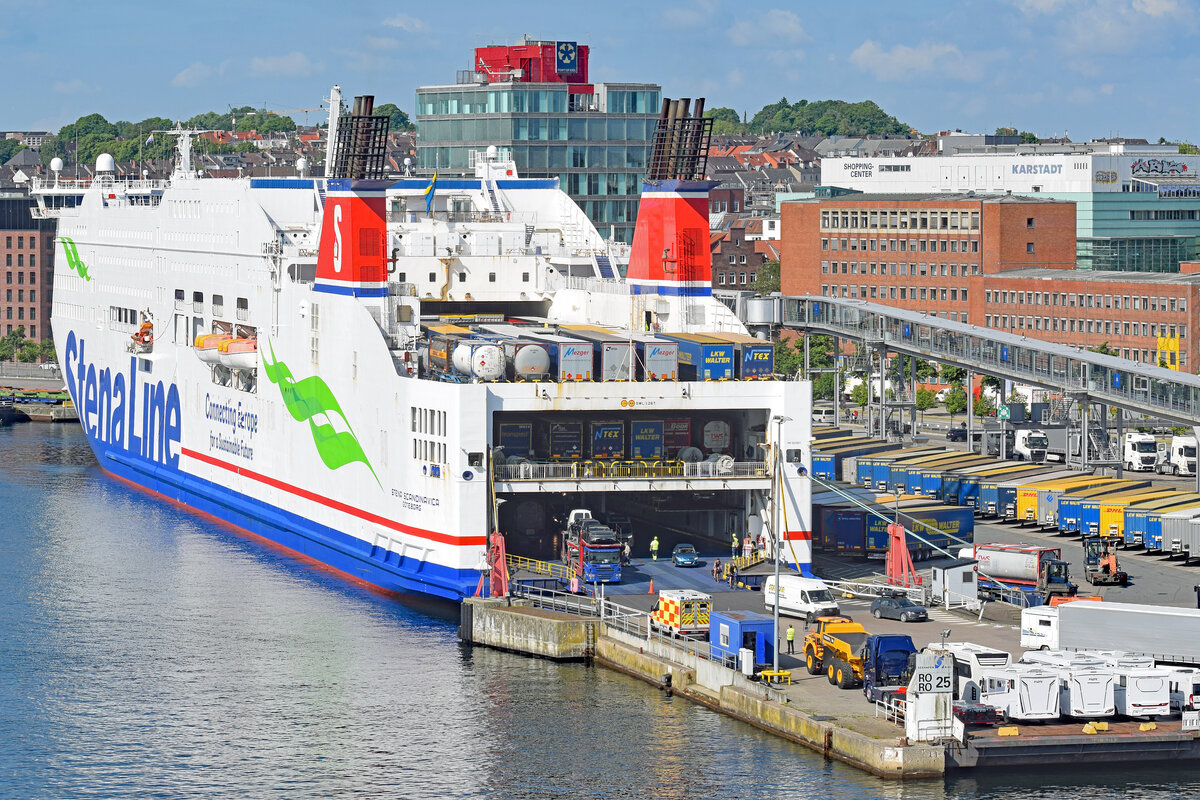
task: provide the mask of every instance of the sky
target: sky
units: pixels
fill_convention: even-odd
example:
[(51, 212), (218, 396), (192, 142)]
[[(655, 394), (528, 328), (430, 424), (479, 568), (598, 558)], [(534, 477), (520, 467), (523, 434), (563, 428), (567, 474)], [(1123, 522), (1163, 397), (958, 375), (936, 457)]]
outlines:
[[(1002, 125), (1081, 141), (1093, 137), (1121, 136), (1196, 142), (1200, 64), (1198, 0), (1009, 0), (899, 3), (864, 0), (851, 3), (608, 0), (598, 3), (457, 0), (425, 4), (354, 0), (342, 3), (206, 0), (198, 3), (56, 0), (0, 0), (0, 62), (8, 76), (0, 130), (54, 130), (90, 112), (134, 122), (153, 115), (185, 119), (197, 113), (246, 104), (282, 112), (318, 107), (336, 82), (347, 96), (374, 93), (377, 105), (391, 101), (412, 114), (416, 86), (455, 83), (456, 70), (470, 68), (474, 46), (514, 42), (522, 35), (591, 45), (591, 80), (658, 83), (669, 97), (706, 97), (707, 108), (729, 106), (749, 116), (777, 99), (871, 101), (924, 134), (949, 129), (990, 133)], [(321, 111), (290, 113), (301, 124), (325, 119)]]

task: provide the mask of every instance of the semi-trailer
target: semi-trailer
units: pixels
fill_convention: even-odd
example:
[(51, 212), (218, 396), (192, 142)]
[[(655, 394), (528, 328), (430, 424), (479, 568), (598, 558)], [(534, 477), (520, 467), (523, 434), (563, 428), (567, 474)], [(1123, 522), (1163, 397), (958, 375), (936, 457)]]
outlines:
[(815, 443), (812, 455), (813, 475), (831, 481), (841, 480), (847, 483), (862, 485), (855, 479), (856, 465), (856, 458), (897, 449), (898, 445), (874, 440), (856, 439), (851, 441), (836, 440), (830, 444), (823, 442)]
[(555, 333), (551, 333), (539, 328), (531, 328), (523, 331), (523, 338), (545, 344), (550, 357), (550, 373), (552, 380), (558, 382), (589, 381), (593, 380), (594, 358), (594, 348), (593, 343)]
[(1081, 520), (1082, 504), (1086, 499), (1129, 491), (1150, 486), (1149, 480), (1113, 480), (1113, 481), (1099, 484), (1072, 491), (1061, 496), (1059, 500), (1059, 516), (1058, 533), (1079, 535), (1083, 529)]
[(1017, 491), (1017, 520), (1023, 526), (1028, 523), (1043, 525), (1057, 524), (1057, 517), (1050, 514), (1051, 505), (1057, 512), (1057, 501), (1060, 496), (1072, 490), (1115, 480), (1104, 476), (1082, 476), (1066, 479), (1037, 482), (1019, 487)]
[[(953, 505), (957, 505), (957, 488), (961, 483), (961, 476), (997, 468), (998, 464), (994, 459), (974, 456), (969, 460), (951, 462), (940, 465), (936, 471), (930, 470), (922, 472), (922, 493), (933, 498)], [(954, 488), (953, 492), (948, 491), (952, 484)]]
[(1048, 603), (1054, 596), (1075, 596), (1078, 587), (1070, 579), (1069, 564), (1062, 559), (1061, 548), (1029, 544), (986, 543), (959, 550), (959, 558), (972, 558), (976, 560), (976, 586), (980, 598), (992, 600), (1011, 599), (1013, 590), (1021, 591), (1029, 604)]
[(968, 509), (933, 503), (922, 497), (904, 497), (897, 501), (891, 498), (860, 499), (867, 508), (848, 502), (845, 498), (823, 493), (813, 498), (814, 542), (826, 552), (841, 555), (874, 558), (885, 558), (889, 545), (887, 525), (897, 520), (916, 536), (909, 536), (907, 542), (911, 555), (917, 560), (937, 555), (939, 549), (951, 552), (964, 543), (973, 541), (973, 518)]
[(893, 465), (888, 476), (888, 491), (902, 493), (921, 494), (921, 477), (924, 470), (933, 468), (941, 464), (957, 462), (968, 456), (956, 451), (948, 451), (903, 461)]
[(1125, 510), (1132, 504), (1150, 501), (1179, 493), (1172, 489), (1147, 487), (1126, 492), (1121, 492), (1084, 499), (1081, 504), (1081, 533), (1097, 535), (1105, 539), (1123, 540)]
[(961, 468), (948, 471), (944, 476), (940, 499), (950, 504), (969, 505), (965, 501), (967, 494), (967, 485), (971, 484), (977, 487), (982, 476), (1005, 470), (1012, 469), (1017, 466), (1012, 462), (989, 459), (988, 462), (969, 467)]
[(945, 451), (943, 447), (933, 446), (927, 448), (911, 448), (877, 456), (873, 459), (872, 470), (872, 485), (880, 491), (888, 491), (891, 472), (894, 466), (902, 465), (914, 460)]
[(1044, 469), (1041, 465), (1008, 461), (994, 462), (994, 468), (976, 471), (967, 475), (960, 479), (955, 497), (958, 504), (971, 507), (978, 513), (982, 507), (982, 487), (985, 479), (1028, 474)]
[(701, 334), (675, 333), (667, 334), (658, 334), (659, 338), (678, 343), (679, 349), (679, 364), (681, 377), (685, 379), (705, 381), (712, 380), (728, 380), (734, 378), (734, 368), (733, 364), (734, 350), (732, 343)]
[(966, 455), (960, 455), (955, 458), (940, 458), (923, 465), (918, 469), (909, 468), (906, 489), (910, 493), (919, 494), (939, 500), (942, 488), (943, 476), (949, 471), (956, 468), (966, 468), (987, 463), (992, 460), (986, 457)]
[(1021, 646), (1027, 649), (1090, 651), (1118, 650), (1131, 655), (1151, 658), (1158, 664), (1200, 665), (1200, 609), (1106, 602), (1083, 602), (1066, 603), (1050, 608), (1023, 609), (1021, 617)]
[(1163, 515), (1160, 520), (1161, 530), (1158, 549), (1160, 552), (1183, 556), (1185, 561), (1200, 557), (1200, 524), (1192, 524), (1196, 521), (1200, 521), (1200, 509), (1183, 509)]
[(890, 465), (893, 461), (923, 454), (930, 454), (938, 452), (944, 452), (946, 448), (935, 445), (922, 445), (906, 448), (893, 446), (887, 450), (859, 457), (854, 461), (854, 483), (863, 486), (875, 487), (886, 486), (887, 473), (884, 469), (885, 464), (890, 470)]
[[(1152, 538), (1161, 538), (1161, 514), (1192, 507), (1200, 506), (1200, 494), (1192, 492), (1178, 492), (1171, 496), (1162, 497), (1155, 500), (1131, 504), (1125, 509), (1123, 533), (1121, 544), (1127, 548), (1145, 546), (1149, 549), (1158, 550), (1158, 541), (1154, 541), (1154, 547), (1150, 546)], [(1151, 527), (1158, 536), (1152, 537)]]
[(642, 381), (673, 381), (679, 378), (679, 358), (678, 343), (645, 334), (631, 334), (636, 351), (636, 379)]
[(597, 382), (629, 381), (634, 378), (633, 344), (628, 336), (622, 337), (613, 332), (596, 326), (582, 325), (559, 325), (559, 332), (563, 335), (588, 342), (593, 345), (593, 377)]
[(978, 509), (983, 516), (1014, 521), (1017, 517), (1017, 491), (1020, 486), (1033, 482), (1038, 482), (1070, 478), (1080, 473), (1067, 469), (1058, 469), (1043, 466), (1040, 471), (1011, 473), (1006, 472), (981, 478), (979, 485), (979, 505)]
[(743, 334), (730, 332), (714, 332), (707, 334), (715, 339), (731, 343), (733, 346), (736, 375), (740, 380), (759, 379), (770, 379), (774, 372), (773, 368), (774, 346), (771, 342)]

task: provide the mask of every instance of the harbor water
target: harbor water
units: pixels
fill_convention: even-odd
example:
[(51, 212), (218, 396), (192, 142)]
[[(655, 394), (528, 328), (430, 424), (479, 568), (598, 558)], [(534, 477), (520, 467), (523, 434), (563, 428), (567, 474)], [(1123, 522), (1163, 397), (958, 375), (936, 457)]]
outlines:
[(1150, 800), (1200, 795), (1200, 777), (1168, 765), (1105, 771), (1044, 770), (1016, 775), (1000, 772), (902, 784), (879, 779), (598, 666), (565, 665), (458, 644), (454, 606), (384, 595), (259, 540), (104, 476), (77, 426), (21, 424), (0, 428), (0, 762), (0, 797), (37, 798), (387, 797), (572, 798), (1002, 798), (1006, 800), (1120, 797)]

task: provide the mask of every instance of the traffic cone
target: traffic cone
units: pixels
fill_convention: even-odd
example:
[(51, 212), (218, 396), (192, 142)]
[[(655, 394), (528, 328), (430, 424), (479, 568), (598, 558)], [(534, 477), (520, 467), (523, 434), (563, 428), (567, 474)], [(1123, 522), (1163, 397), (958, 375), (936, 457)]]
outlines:
[(650, 594), (654, 594), (654, 587), (653, 578), (650, 579), (650, 580), (648, 592)]

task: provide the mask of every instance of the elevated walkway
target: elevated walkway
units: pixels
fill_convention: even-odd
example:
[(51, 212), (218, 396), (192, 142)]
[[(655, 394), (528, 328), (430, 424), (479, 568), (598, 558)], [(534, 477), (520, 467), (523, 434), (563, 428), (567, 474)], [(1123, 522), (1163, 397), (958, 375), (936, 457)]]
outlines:
[(851, 339), (871, 348), (928, 359), (982, 373), (1075, 396), (1092, 403), (1099, 403), (1189, 426), (1200, 425), (1200, 377), (1066, 345), (1048, 342), (906, 310), (850, 299), (805, 296), (782, 298), (781, 322), (784, 327)]

